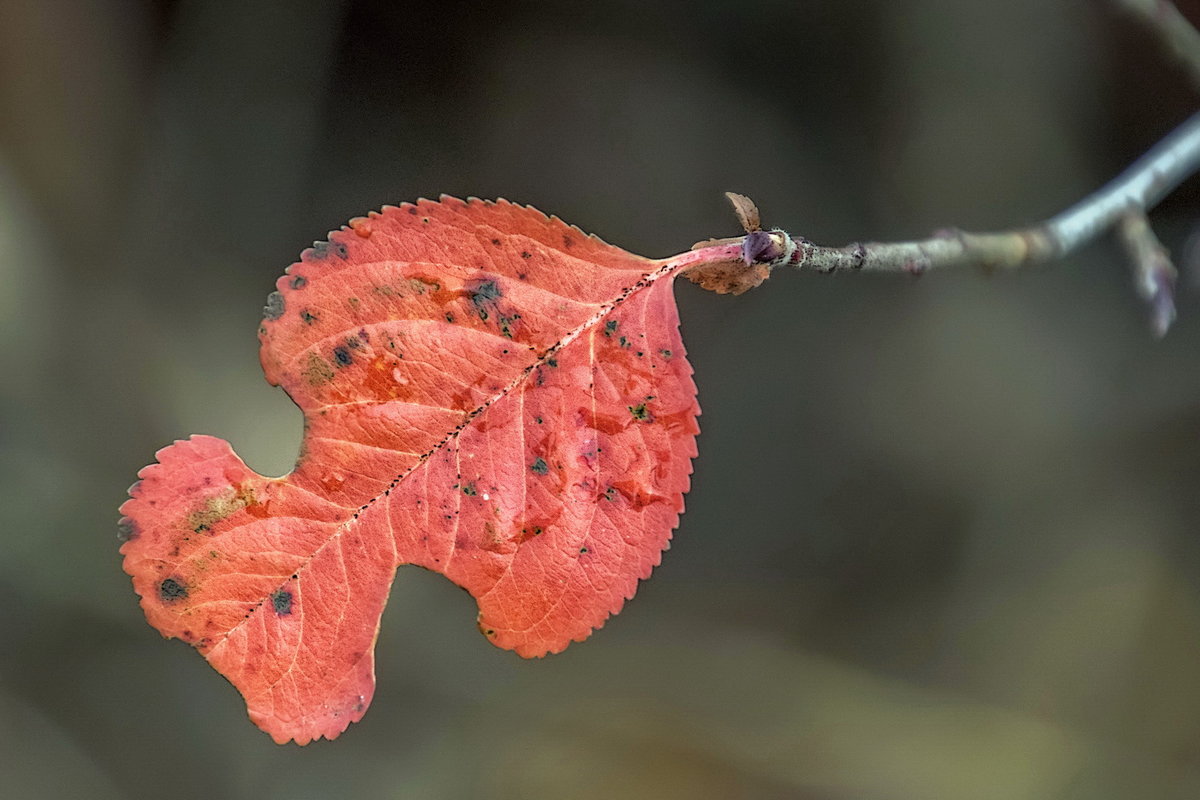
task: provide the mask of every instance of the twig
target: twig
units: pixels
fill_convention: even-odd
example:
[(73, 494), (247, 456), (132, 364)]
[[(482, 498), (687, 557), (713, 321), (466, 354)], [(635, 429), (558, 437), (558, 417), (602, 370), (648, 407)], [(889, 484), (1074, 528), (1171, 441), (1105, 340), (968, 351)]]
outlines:
[(1139, 295), (1149, 306), (1151, 311), (1151, 329), (1158, 338), (1163, 337), (1176, 317), (1175, 298), (1175, 287), (1178, 273), (1167, 252), (1152, 230), (1144, 213), (1139, 211), (1125, 214), (1118, 224), (1118, 233), (1132, 263), (1136, 288)]
[[(953, 229), (942, 230), (927, 240), (892, 243), (855, 243), (842, 247), (824, 247), (779, 229), (761, 230), (757, 207), (745, 196), (726, 193), (747, 235), (738, 238), (709, 240), (695, 244), (692, 249), (728, 250), (740, 245), (741, 263), (722, 253), (684, 274), (711, 290), (739, 294), (762, 283), (774, 267), (786, 265), (828, 273), (841, 270), (922, 273), (933, 268), (978, 266), (990, 270), (1013, 270), (1063, 257), (1117, 225), (1133, 264), (1138, 292), (1150, 306), (1152, 329), (1161, 338), (1176, 317), (1174, 301), (1177, 271), (1150, 227), (1145, 213), (1200, 168), (1200, 113), (1196, 113), (1105, 186), (1042, 224), (1005, 232), (976, 234)], [(1189, 68), (1194, 81), (1200, 85), (1200, 34), (1169, 0), (1112, 0), (1149, 24)]]
[(1112, 0), (1119, 6), (1141, 19), (1143, 23), (1155, 31), (1167, 46), (1173, 55), (1187, 67), (1194, 83), (1200, 85), (1200, 34), (1169, 0)]
[[(747, 264), (770, 262), (772, 266), (786, 265), (825, 272), (845, 270), (921, 273), (934, 268), (976, 266), (994, 270), (1012, 270), (1062, 257), (1106, 231), (1131, 211), (1147, 211), (1200, 167), (1200, 114), (1195, 114), (1103, 188), (1049, 220), (1032, 227), (1005, 232), (977, 234), (953, 230), (940, 232), (928, 240), (893, 243), (855, 243), (839, 248), (821, 246), (779, 230), (757, 232), (746, 237), (743, 254)], [(763, 238), (770, 236), (776, 247), (764, 248)]]

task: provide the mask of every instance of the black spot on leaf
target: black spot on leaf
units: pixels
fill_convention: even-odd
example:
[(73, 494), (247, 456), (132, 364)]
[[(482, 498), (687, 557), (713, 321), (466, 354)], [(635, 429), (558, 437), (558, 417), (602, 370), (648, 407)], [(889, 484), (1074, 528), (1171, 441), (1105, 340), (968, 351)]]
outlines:
[(188, 592), (187, 588), (181, 583), (173, 578), (168, 578), (160, 582), (159, 589), (160, 598), (167, 603), (173, 603), (179, 600), (187, 598)]
[(279, 616), (287, 616), (292, 613), (293, 595), (290, 591), (279, 589), (272, 593), (271, 598), (272, 606), (275, 612)]
[(302, 255), (302, 257), (307, 256), (307, 260), (320, 259), (325, 259), (333, 255), (345, 261), (348, 257), (348, 249), (346, 245), (340, 242), (319, 241), (314, 243), (313, 247)]
[(335, 361), (339, 367), (345, 367), (350, 365), (353, 360), (348, 348), (341, 346), (334, 348), (333, 353)]
[(627, 407), (634, 419), (641, 422), (653, 422), (653, 416), (644, 402), (635, 406), (631, 406)]
[(501, 334), (505, 337), (510, 339), (514, 337), (512, 330), (516, 320), (520, 319), (520, 314), (513, 314), (511, 315), (500, 315), (498, 322)]
[(264, 318), (268, 320), (276, 320), (284, 313), (285, 302), (283, 296), (280, 292), (276, 291), (271, 293), (268, 297), (264, 310)]
[(494, 309), (497, 300), (502, 294), (498, 285), (494, 280), (484, 280), (468, 284), (466, 288), (470, 295), (471, 303), (476, 309), (481, 319), (488, 319), (490, 310)]
[(117, 537), (122, 542), (126, 542), (136, 538), (138, 532), (136, 522), (131, 518), (127, 516), (123, 516), (118, 522), (117, 529)]

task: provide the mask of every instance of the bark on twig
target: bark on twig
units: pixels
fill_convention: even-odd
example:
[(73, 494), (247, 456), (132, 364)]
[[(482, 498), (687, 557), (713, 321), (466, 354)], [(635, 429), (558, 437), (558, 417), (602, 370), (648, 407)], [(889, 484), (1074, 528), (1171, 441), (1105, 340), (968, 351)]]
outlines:
[(1133, 268), (1135, 287), (1139, 295), (1149, 306), (1151, 313), (1151, 329), (1159, 339), (1165, 334), (1176, 317), (1175, 298), (1175, 289), (1178, 273), (1166, 250), (1154, 233), (1145, 214), (1139, 211), (1126, 214), (1118, 224), (1118, 233), (1129, 257)]
[(821, 247), (801, 237), (790, 237), (796, 247), (787, 258), (774, 263), (827, 272), (843, 270), (921, 273), (934, 268), (976, 266), (993, 270), (1012, 270), (1062, 257), (1113, 227), (1126, 213), (1150, 209), (1188, 177), (1200, 169), (1200, 114), (1195, 115), (1149, 150), (1145, 155), (1097, 192), (1041, 224), (1005, 232), (976, 234), (955, 230), (942, 231), (927, 240), (893, 243), (855, 243), (842, 247)]
[[(1105, 186), (1050, 219), (1030, 227), (995, 233), (970, 233), (954, 229), (944, 230), (925, 240), (889, 243), (854, 243), (841, 247), (825, 247), (778, 229), (762, 230), (754, 203), (742, 195), (727, 193), (747, 236), (701, 242), (692, 249), (740, 244), (741, 262), (726, 257), (686, 273), (689, 278), (713, 290), (740, 293), (760, 284), (774, 267), (786, 265), (828, 273), (843, 270), (920, 274), (935, 268), (975, 266), (989, 270), (1014, 270), (1064, 257), (1109, 230), (1117, 228), (1133, 264), (1138, 293), (1151, 307), (1151, 325), (1157, 336), (1163, 336), (1175, 318), (1176, 269), (1150, 227), (1146, 213), (1200, 168), (1200, 115), (1196, 113)], [(1112, 0), (1149, 24), (1189, 69), (1194, 82), (1200, 87), (1200, 34), (1169, 0)]]

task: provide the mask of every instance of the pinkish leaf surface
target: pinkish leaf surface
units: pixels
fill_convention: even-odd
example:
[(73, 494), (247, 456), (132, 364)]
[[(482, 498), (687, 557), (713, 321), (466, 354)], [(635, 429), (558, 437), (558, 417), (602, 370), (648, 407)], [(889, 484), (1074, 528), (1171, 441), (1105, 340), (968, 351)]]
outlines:
[(698, 429), (695, 389), (679, 332), (671, 283), (683, 268), (737, 258), (737, 245), (722, 245), (661, 261), (635, 256), (526, 206), (445, 198), (396, 207), (357, 220), (304, 253), (278, 282), (260, 329), (261, 359), (267, 379), (287, 392), (304, 413), (305, 433), (296, 469), (280, 479), (257, 475), (221, 439), (197, 435), (160, 450), (123, 505), (124, 561), (147, 618), (163, 635), (187, 641), (243, 693), (251, 719), (279, 742), (333, 738), (363, 716), (374, 692), (374, 645), (396, 567), (412, 563), (443, 574), (477, 599), (479, 628), (491, 642), (530, 658), (556, 652), (585, 637), (619, 609), (658, 563), (683, 508)]

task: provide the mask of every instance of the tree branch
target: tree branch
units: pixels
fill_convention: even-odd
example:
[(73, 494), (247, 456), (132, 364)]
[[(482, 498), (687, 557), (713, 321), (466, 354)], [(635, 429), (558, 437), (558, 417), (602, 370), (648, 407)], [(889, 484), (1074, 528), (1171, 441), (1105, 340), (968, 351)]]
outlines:
[[(769, 261), (775, 266), (786, 265), (825, 272), (844, 270), (920, 273), (936, 268), (976, 266), (991, 270), (1012, 270), (1063, 257), (1111, 228), (1126, 214), (1150, 209), (1200, 167), (1200, 114), (1194, 115), (1103, 188), (1045, 222), (1031, 227), (1004, 232), (976, 234), (955, 230), (942, 231), (927, 240), (893, 243), (855, 243), (839, 248), (821, 246), (779, 230), (752, 233), (745, 237), (743, 255), (747, 264)], [(777, 247), (764, 249), (764, 238), (769, 236)]]
[[(1200, 116), (1198, 112), (1174, 130), (1108, 184), (1050, 219), (1030, 227), (1003, 232), (978, 234), (947, 228), (926, 240), (891, 243), (854, 243), (841, 247), (825, 247), (778, 229), (762, 230), (754, 203), (742, 195), (726, 193), (747, 235), (735, 238), (707, 240), (692, 247), (706, 251), (701, 263), (685, 273), (690, 279), (714, 291), (739, 294), (762, 283), (774, 267), (785, 265), (828, 273), (842, 270), (919, 273), (935, 268), (975, 266), (990, 270), (1013, 270), (1063, 257), (1116, 226), (1133, 264), (1137, 292), (1150, 305), (1152, 329), (1162, 337), (1175, 318), (1175, 286), (1178, 273), (1150, 227), (1146, 212), (1200, 168)], [(1196, 83), (1200, 86), (1200, 34), (1169, 0), (1112, 0), (1148, 23), (1189, 68)]]
[(1135, 287), (1139, 295), (1151, 309), (1151, 329), (1158, 338), (1163, 337), (1176, 317), (1175, 298), (1175, 289), (1178, 273), (1170, 259), (1168, 253), (1154, 233), (1145, 214), (1139, 211), (1127, 213), (1120, 221), (1117, 230), (1133, 267)]

